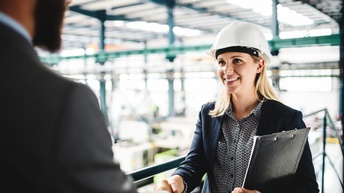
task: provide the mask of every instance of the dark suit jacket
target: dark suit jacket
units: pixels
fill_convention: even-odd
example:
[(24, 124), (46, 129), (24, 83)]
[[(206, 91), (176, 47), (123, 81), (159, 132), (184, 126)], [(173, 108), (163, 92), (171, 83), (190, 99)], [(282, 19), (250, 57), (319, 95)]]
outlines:
[[(178, 174), (182, 176), (188, 186), (188, 191), (192, 191), (195, 187), (199, 185), (201, 180), (205, 173), (211, 174), (213, 171), (214, 160), (216, 156), (218, 140), (222, 125), (224, 116), (213, 118), (209, 115), (208, 116), (209, 111), (214, 109), (214, 102), (203, 105), (199, 114), (199, 118), (197, 122), (193, 140), (188, 154), (185, 159), (172, 175)], [(257, 135), (269, 134), (286, 130), (291, 130), (297, 128), (304, 128), (305, 125), (302, 119), (302, 113), (286, 106), (281, 103), (275, 101), (267, 100), (262, 104), (261, 115), (257, 130)], [(319, 192), (314, 171), (311, 154), (308, 142), (307, 143), (303, 153), (296, 175), (286, 179), (281, 179), (271, 184), (267, 185), (260, 191), (263, 193), (312, 193)], [(211, 183), (207, 177), (206, 177), (203, 184), (202, 192), (211, 192)]]
[(1, 90), (0, 99), (1, 118), (0, 149), (1, 156), (0, 161), (0, 193), (21, 193), (25, 192), (46, 193), (113, 193), (117, 192), (126, 193), (136, 192), (131, 180), (122, 172), (119, 166), (113, 159), (112, 144), (105, 120), (99, 108), (98, 100), (92, 91), (85, 85), (72, 81), (57, 74), (41, 63), (34, 49), (21, 35), (4, 24), (0, 23), (0, 86)]

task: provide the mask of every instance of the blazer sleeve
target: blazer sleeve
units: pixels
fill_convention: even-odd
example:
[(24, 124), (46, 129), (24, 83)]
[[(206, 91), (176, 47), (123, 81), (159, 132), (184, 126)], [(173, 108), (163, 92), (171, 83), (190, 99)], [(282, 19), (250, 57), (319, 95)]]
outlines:
[[(205, 105), (203, 105), (199, 114), (193, 139), (191, 144), (190, 149), (185, 159), (175, 171), (172, 175), (179, 175), (183, 177), (184, 181), (188, 187), (187, 192), (191, 191), (199, 185), (206, 171), (207, 166), (206, 163), (205, 154), (204, 139), (203, 141), (205, 125), (204, 120), (205, 113), (207, 114), (209, 110), (206, 110)], [(206, 128), (209, 129), (211, 128)]]
[(51, 192), (59, 192), (72, 193), (76, 192), (91, 193), (95, 192), (100, 193), (132, 193), (137, 192), (130, 177), (125, 174), (120, 168), (119, 164), (115, 162), (113, 155), (111, 138), (103, 115), (99, 108), (99, 104), (97, 99), (93, 92), (89, 87), (77, 83), (70, 86), (63, 99), (64, 103), (60, 110), (58, 122), (56, 124), (53, 148), (54, 163), (52, 163), (52, 171), (54, 175), (51, 180), (53, 189)]

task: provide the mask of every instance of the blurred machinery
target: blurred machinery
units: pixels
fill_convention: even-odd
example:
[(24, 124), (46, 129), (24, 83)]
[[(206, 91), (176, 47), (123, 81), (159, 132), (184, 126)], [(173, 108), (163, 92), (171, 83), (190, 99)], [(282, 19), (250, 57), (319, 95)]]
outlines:
[[(165, 120), (149, 124), (143, 121), (131, 120), (122, 120), (118, 127), (118, 138), (113, 148), (116, 159), (120, 164), (122, 169), (126, 172), (133, 171), (151, 165), (162, 162), (180, 155), (184, 155), (187, 151), (190, 145), (196, 123), (184, 117), (172, 117)], [(174, 152), (172, 153), (165, 153), (167, 152)]]

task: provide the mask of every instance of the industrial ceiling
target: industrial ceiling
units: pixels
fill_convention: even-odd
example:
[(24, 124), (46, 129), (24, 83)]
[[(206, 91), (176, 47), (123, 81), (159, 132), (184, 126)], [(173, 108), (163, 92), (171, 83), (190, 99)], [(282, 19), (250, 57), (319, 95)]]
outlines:
[[(274, 0), (73, 0), (72, 4), (67, 12), (63, 32), (63, 49), (98, 47), (100, 40), (102, 24), (105, 29), (104, 36), (104, 41), (108, 48), (117, 49), (139, 49), (145, 46), (161, 46), (171, 44), (171, 35), (169, 26), (174, 26), (173, 31), (173, 44), (209, 44), (218, 31), (234, 20), (240, 20), (252, 22), (262, 27), (263, 32), (272, 34), (276, 34), (276, 30), (272, 31), (274, 23), (272, 13)], [(342, 0), (303, 0), (299, 1), (293, 0), (276, 0), (277, 4), (278, 24), (277, 32), (281, 38), (284, 32), (284, 34), (300, 31), (301, 36), (311, 36), (314, 31), (318, 29), (320, 34), (323, 33), (338, 34), (340, 29), (338, 24), (341, 18)]]

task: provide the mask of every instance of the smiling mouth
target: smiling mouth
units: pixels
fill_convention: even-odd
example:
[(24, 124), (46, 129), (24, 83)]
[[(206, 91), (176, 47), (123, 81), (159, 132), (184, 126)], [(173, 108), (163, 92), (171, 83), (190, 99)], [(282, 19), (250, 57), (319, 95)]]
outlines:
[(227, 82), (233, 82), (239, 80), (239, 77), (235, 78), (228, 79), (224, 78), (224, 81)]

